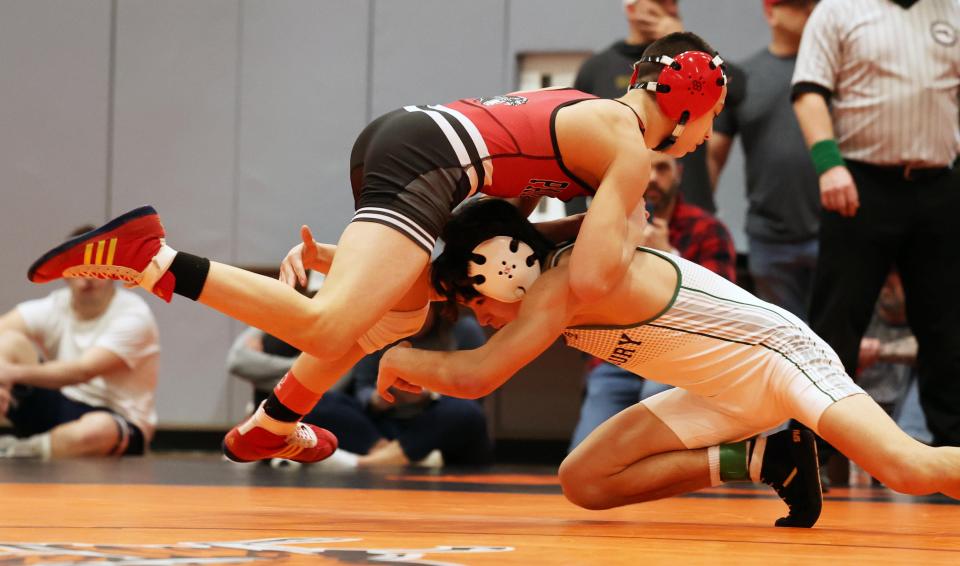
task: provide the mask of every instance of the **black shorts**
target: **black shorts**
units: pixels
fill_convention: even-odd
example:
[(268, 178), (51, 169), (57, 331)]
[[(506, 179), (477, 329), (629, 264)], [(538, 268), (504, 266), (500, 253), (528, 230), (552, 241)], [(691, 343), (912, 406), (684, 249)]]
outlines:
[(483, 185), (484, 177), (482, 149), (477, 147), (476, 138), (472, 138), (458, 114), (438, 106), (410, 106), (386, 114), (371, 122), (358, 136), (351, 154), (350, 172), (356, 211), (352, 221), (376, 222), (399, 231), (430, 253), (453, 208)]
[(145, 439), (141, 429), (114, 411), (103, 407), (96, 407), (70, 399), (57, 390), (20, 385), (15, 385), (12, 390), (13, 401), (6, 417), (13, 423), (14, 434), (18, 437), (25, 437), (46, 432), (60, 425), (77, 420), (85, 414), (97, 411), (107, 412), (114, 418), (118, 431), (118, 441), (111, 455), (143, 455), (145, 451)]

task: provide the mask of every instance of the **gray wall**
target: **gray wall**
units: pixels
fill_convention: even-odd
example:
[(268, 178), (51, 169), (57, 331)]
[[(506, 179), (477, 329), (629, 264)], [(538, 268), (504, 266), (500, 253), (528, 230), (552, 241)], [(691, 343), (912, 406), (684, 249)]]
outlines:
[[(347, 160), (354, 137), (371, 117), (404, 104), (447, 101), (464, 96), (504, 92), (514, 87), (517, 55), (524, 52), (590, 51), (602, 48), (626, 32), (618, 0), (212, 0), (0, 0), (0, 239), (2, 243), (1, 309), (50, 290), (30, 285), (23, 276), (29, 263), (78, 224), (101, 221), (141, 204), (152, 204), (160, 210), (172, 246), (244, 266), (274, 266), (296, 240), (298, 225), (309, 222), (320, 239), (335, 240), (351, 215), (353, 201), (347, 186)], [(149, 298), (160, 323), (163, 349), (158, 406), (162, 426), (223, 427), (241, 417), (248, 389), (223, 371), (224, 354), (240, 325), (178, 297), (170, 306)], [(736, 0), (682, 0), (687, 27), (700, 31), (731, 59), (738, 59), (767, 42), (758, 4)], [(741, 166), (735, 155), (720, 194), (722, 212), (738, 233), (742, 214)]]

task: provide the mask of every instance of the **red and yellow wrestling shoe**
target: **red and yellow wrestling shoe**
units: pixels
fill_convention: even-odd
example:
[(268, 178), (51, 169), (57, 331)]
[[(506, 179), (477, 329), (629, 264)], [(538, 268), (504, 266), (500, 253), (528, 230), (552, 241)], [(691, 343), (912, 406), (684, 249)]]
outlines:
[(223, 441), (223, 454), (232, 461), (241, 463), (274, 458), (280, 458), (303, 463), (317, 462), (326, 459), (337, 449), (338, 443), (337, 438), (328, 430), (305, 423), (297, 422), (292, 432), (286, 435), (276, 434), (263, 426), (271, 426), (270, 421), (277, 422), (264, 415), (256, 415), (229, 431)]
[[(100, 227), (75, 237), (52, 249), (31, 265), (28, 271), (29, 280), (36, 283), (44, 283), (61, 278), (93, 278), (123, 281), (130, 286), (141, 285), (168, 302), (171, 300), (175, 279), (166, 269), (176, 252), (164, 245), (165, 232), (155, 209), (150, 206), (144, 206), (123, 214)], [(162, 249), (171, 256), (164, 261), (165, 266), (154, 265), (154, 269), (149, 269)]]

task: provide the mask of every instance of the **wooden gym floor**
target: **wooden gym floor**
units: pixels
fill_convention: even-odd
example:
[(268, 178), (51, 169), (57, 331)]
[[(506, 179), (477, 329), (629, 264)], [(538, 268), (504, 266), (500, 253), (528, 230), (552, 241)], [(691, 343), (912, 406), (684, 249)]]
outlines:
[(917, 498), (898, 495), (881, 488), (831, 489), (819, 524), (811, 530), (773, 528), (773, 521), (786, 511), (771, 489), (746, 484), (716, 488), (678, 498), (607, 511), (587, 511), (569, 504), (562, 496), (552, 468), (522, 468), (432, 472), (402, 469), (373, 473), (328, 472), (316, 469), (277, 470), (261, 465), (233, 465), (212, 456), (155, 456), (117, 462), (73, 461), (51, 462), (0, 461), (0, 565), (17, 564), (234, 564), (280, 562), (285, 564), (582, 565), (729, 563), (744, 564), (960, 564), (960, 505), (941, 496)]

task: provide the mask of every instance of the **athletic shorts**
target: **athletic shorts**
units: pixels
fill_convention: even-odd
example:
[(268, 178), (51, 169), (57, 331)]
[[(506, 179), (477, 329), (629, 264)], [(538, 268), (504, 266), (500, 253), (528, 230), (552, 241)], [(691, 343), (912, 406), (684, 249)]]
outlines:
[(46, 432), (60, 425), (77, 420), (85, 414), (97, 411), (107, 412), (114, 420), (118, 430), (118, 442), (111, 455), (144, 455), (146, 446), (145, 439), (141, 429), (117, 413), (107, 408), (93, 406), (70, 399), (57, 390), (20, 385), (14, 385), (12, 392), (13, 401), (7, 415), (13, 426), (15, 435), (22, 438)]
[(820, 416), (834, 403), (853, 394), (866, 394), (842, 369), (838, 362), (825, 359), (820, 371), (800, 371), (787, 359), (772, 351), (757, 348), (756, 373), (738, 384), (727, 387), (710, 396), (699, 395), (678, 387), (663, 392), (641, 401), (646, 407), (674, 432), (687, 448), (694, 449), (745, 439), (777, 427), (789, 419), (796, 419), (817, 433)]
[(387, 113), (370, 123), (357, 138), (351, 154), (350, 171), (356, 211), (352, 221), (378, 223), (399, 231), (430, 254), (453, 208), (483, 185), (482, 166), (478, 178), (473, 167), (465, 167), (452, 144), (455, 140), (465, 160), (479, 162), (476, 148), (470, 143), (470, 136), (457, 116), (438, 107), (412, 106)]

